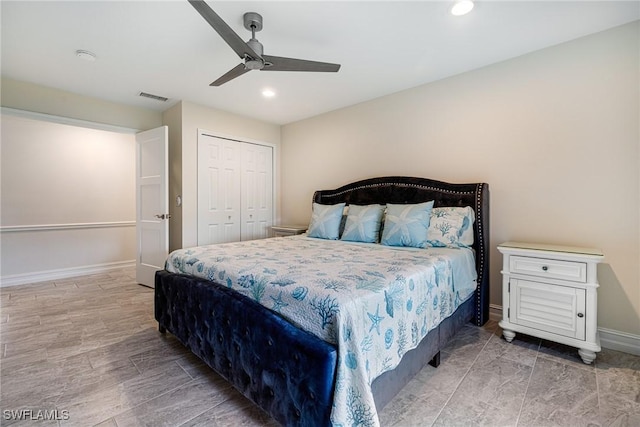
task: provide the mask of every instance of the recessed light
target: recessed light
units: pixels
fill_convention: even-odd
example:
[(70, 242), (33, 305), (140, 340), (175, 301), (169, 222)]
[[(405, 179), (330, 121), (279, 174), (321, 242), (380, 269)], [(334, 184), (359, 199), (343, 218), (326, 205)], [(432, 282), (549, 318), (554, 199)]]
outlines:
[(96, 55), (92, 52), (85, 50), (76, 50), (76, 56), (87, 61), (95, 61), (96, 59)]
[(468, 13), (474, 8), (474, 4), (472, 0), (462, 0), (454, 2), (456, 3), (451, 7), (451, 13), (456, 16), (460, 16), (464, 15)]
[(271, 98), (275, 96), (276, 94), (274, 90), (270, 89), (267, 88), (262, 91), (262, 95), (266, 98)]

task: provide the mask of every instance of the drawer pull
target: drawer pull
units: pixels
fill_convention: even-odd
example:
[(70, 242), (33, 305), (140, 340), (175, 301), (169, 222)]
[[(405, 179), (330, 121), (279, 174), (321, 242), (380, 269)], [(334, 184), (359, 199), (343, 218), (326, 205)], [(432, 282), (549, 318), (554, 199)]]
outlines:
[(583, 313), (579, 313), (576, 315), (580, 318), (584, 317), (584, 314)]
[(542, 266), (542, 270), (544, 271), (548, 271), (548, 266), (544, 265), (546, 266)]

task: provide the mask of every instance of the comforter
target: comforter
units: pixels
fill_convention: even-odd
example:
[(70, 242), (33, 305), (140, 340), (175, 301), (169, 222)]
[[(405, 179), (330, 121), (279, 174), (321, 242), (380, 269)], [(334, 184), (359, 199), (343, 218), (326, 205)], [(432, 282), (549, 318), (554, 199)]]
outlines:
[(379, 424), (370, 384), (376, 377), (397, 366), (404, 354), (415, 347), (426, 334), (457, 309), (459, 305), (472, 295), (476, 285), (476, 272), (473, 250), (466, 248), (399, 248), (380, 245), (316, 239), (302, 235), (214, 245), (179, 250), (170, 254), (165, 267), (170, 272), (193, 275), (225, 285), (278, 313), (295, 325), (338, 347), (338, 362), (331, 420), (335, 426)]

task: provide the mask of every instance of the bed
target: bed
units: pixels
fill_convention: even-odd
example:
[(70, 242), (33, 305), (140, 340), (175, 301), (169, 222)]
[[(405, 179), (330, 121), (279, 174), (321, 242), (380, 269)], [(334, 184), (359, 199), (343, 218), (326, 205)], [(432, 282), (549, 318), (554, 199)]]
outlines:
[[(469, 245), (390, 248), (386, 245), (315, 238), (311, 234), (180, 250), (171, 254), (165, 270), (155, 273), (155, 315), (161, 333), (170, 332), (195, 354), (282, 425), (379, 425), (377, 414), (426, 363), (438, 366), (440, 350), (462, 326), (469, 321), (482, 326), (489, 318), (489, 191), (486, 183), (454, 184), (414, 177), (379, 177), (351, 183), (334, 190), (316, 191), (313, 197), (314, 217), (317, 207), (349, 206), (349, 213), (362, 206), (384, 205), (389, 218), (393, 205), (415, 206), (433, 201), (430, 212), (452, 208), (472, 208), (473, 218)], [(362, 307), (354, 304), (352, 316), (350, 300), (355, 293), (366, 298)], [(458, 262), (470, 264), (473, 276), (458, 271)], [(425, 310), (439, 295), (440, 305), (432, 311)], [(372, 269), (384, 260), (390, 262), (379, 271)], [(453, 271), (441, 274), (440, 265), (450, 266)], [(316, 288), (323, 287), (332, 298), (322, 296)]]

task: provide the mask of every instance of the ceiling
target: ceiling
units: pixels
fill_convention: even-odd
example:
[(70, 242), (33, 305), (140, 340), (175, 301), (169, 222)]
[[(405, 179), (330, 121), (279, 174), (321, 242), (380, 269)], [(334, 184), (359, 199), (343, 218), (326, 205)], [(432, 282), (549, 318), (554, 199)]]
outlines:
[[(460, 18), (448, 13), (453, 1), (208, 1), (209, 5), (246, 41), (251, 34), (243, 27), (242, 16), (247, 10), (263, 14), (265, 28), (256, 34), (267, 54), (343, 64), (339, 73), (250, 72), (220, 87), (209, 87), (210, 83), (238, 64), (241, 60), (186, 0), (144, 1), (1, 1), (1, 70), (3, 76), (115, 102), (162, 111), (183, 100), (278, 124), (285, 124), (468, 71), (640, 19), (640, 1), (477, 1), (474, 11)], [(83, 60), (74, 53), (79, 49), (91, 51), (98, 57), (92, 62)], [(165, 103), (137, 96), (141, 91), (170, 98)], [(266, 100), (260, 92), (267, 87), (277, 92), (275, 97)]]

